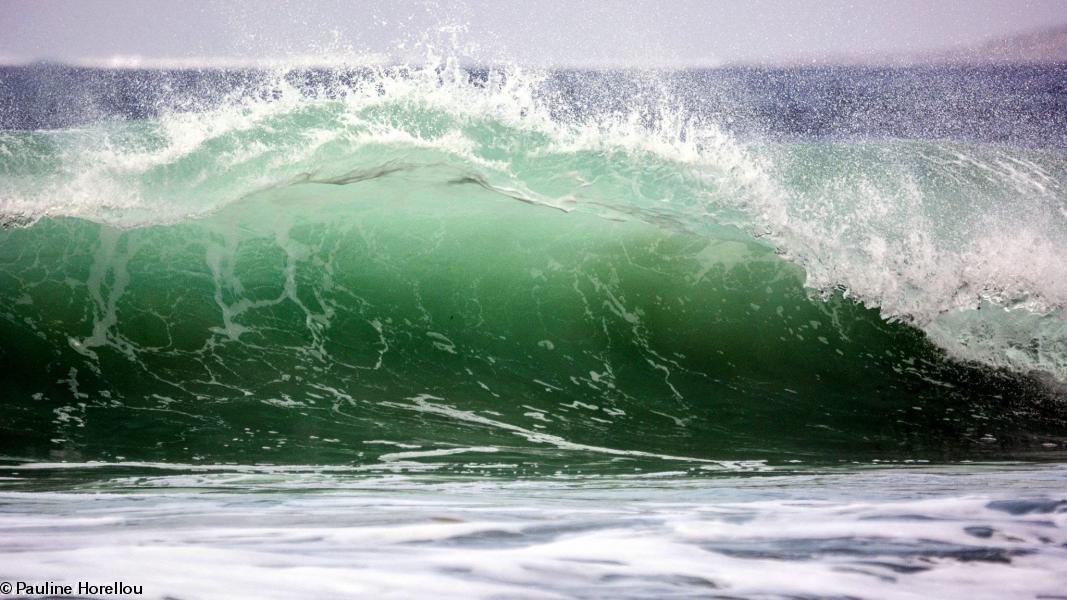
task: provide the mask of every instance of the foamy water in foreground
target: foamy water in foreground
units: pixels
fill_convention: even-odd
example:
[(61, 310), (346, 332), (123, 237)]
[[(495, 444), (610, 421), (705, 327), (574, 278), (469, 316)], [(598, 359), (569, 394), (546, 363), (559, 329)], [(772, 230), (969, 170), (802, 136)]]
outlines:
[(693, 479), (670, 473), (629, 477), (588, 477), (521, 480), (438, 478), (430, 474), (370, 476), (308, 469), (253, 468), (201, 473), (117, 468), (85, 480), (86, 471), (42, 466), (7, 472), (0, 493), (0, 580), (11, 582), (142, 586), (147, 598), (631, 598), (1060, 598), (1067, 585), (1067, 467), (996, 465), (757, 474)]

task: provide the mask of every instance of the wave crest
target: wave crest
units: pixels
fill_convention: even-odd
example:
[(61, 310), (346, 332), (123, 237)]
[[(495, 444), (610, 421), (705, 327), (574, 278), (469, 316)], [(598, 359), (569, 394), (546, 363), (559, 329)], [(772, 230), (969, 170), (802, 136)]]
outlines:
[(0, 132), (0, 208), (6, 223), (27, 224), (41, 218), (74, 217), (126, 227), (179, 223), (206, 216), (264, 191), (303, 185), (360, 185), (376, 178), (433, 179), (475, 184), (510, 198), (557, 209), (591, 213), (610, 219), (637, 220), (677, 232), (709, 237), (732, 225), (805, 268), (807, 287), (824, 294), (839, 291), (881, 311), (883, 317), (915, 324), (956, 357), (1020, 371), (1041, 370), (1067, 381), (1062, 315), (1067, 303), (1067, 263), (1061, 259), (1067, 238), (1067, 160), (1061, 152), (946, 142), (892, 141), (792, 143), (728, 135), (716, 119), (693, 113), (662, 78), (636, 74), (561, 75), (539, 71), (462, 69), (454, 59), (440, 57), (428, 66), (265, 74), (251, 79), (206, 104), (165, 111), (157, 118), (98, 122), (75, 129)]

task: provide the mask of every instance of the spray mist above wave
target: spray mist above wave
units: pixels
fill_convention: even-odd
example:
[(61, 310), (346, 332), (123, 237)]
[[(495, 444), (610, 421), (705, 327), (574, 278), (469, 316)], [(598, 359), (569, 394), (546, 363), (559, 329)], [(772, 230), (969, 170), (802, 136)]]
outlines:
[(79, 126), (48, 130), (0, 131), (0, 208), (6, 221), (31, 223), (40, 218), (70, 216), (127, 227), (193, 220), (265, 190), (311, 184), (350, 185), (378, 177), (439, 177), (452, 182), (474, 182), (511, 198), (566, 211), (584, 211), (615, 219), (634, 219), (699, 236), (733, 224), (805, 268), (808, 287), (823, 294), (838, 290), (881, 311), (884, 317), (914, 323), (955, 356), (1021, 371), (1039, 370), (1067, 380), (1067, 341), (1062, 314), (1067, 304), (1067, 261), (1061, 260), (1067, 237), (1067, 156), (1059, 149), (1024, 149), (956, 141), (783, 139), (731, 131), (729, 115), (699, 109), (685, 74), (547, 72), (520, 68), (468, 69), (453, 54), (431, 51), (424, 65), (204, 75), (194, 91), (167, 83), (150, 118), (96, 120)]

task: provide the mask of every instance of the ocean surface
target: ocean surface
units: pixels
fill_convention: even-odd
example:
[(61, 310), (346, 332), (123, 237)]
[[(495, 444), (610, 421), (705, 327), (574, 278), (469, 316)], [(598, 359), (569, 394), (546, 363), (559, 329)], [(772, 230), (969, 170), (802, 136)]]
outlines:
[(36, 585), (23, 595), (44, 597), (50, 584), (134, 585), (151, 598), (1067, 598), (1067, 66), (748, 68), (651, 72), (467, 68), (445, 55), (417, 66), (255, 70), (100, 70), (45, 64), (0, 69), (0, 581)]

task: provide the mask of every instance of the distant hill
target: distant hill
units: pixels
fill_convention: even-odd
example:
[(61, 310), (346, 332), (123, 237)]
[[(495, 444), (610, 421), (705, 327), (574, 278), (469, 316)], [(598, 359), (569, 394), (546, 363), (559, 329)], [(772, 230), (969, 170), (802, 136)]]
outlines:
[(785, 61), (778, 66), (805, 65), (874, 65), (897, 66), (925, 65), (1042, 64), (1067, 64), (1067, 24), (1050, 28), (994, 38), (983, 42), (939, 51), (907, 52), (880, 54), (865, 54), (835, 55)]
[(1034, 64), (1067, 63), (1067, 25), (1062, 25), (1057, 27), (993, 39), (983, 43), (942, 52), (911, 57), (906, 62), (928, 63), (1011, 64)]

